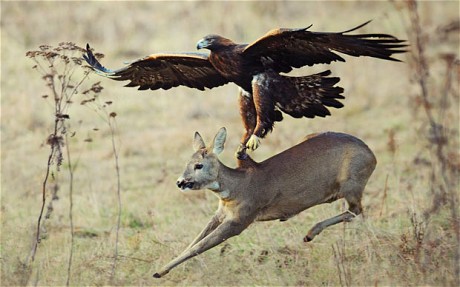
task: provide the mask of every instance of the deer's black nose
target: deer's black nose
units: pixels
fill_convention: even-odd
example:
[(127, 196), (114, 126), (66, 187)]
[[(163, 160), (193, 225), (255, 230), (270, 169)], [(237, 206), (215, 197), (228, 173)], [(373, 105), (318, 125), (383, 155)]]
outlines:
[(176, 184), (179, 188), (183, 190), (188, 188), (189, 189), (193, 188), (194, 184), (194, 182), (184, 180), (180, 180), (176, 182)]

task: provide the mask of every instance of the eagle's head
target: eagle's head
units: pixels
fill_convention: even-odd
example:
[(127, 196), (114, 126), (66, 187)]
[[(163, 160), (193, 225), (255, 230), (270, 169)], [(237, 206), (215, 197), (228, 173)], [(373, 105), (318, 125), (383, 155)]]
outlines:
[(195, 47), (199, 50), (200, 49), (208, 49), (212, 51), (214, 50), (218, 50), (220, 48), (234, 45), (236, 44), (232, 41), (219, 35), (212, 34), (206, 36), (197, 42), (197, 46)]

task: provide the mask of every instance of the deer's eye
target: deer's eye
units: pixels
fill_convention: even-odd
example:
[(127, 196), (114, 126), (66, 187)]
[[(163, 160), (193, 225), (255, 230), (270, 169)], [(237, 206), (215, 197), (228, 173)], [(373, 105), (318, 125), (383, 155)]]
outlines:
[(203, 164), (197, 163), (196, 165), (195, 163), (194, 169), (197, 170), (202, 169), (203, 168)]

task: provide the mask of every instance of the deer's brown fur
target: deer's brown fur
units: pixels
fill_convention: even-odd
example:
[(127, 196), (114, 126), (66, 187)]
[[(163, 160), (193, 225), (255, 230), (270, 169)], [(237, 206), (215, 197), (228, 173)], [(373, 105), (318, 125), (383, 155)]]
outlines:
[(328, 132), (309, 136), (301, 143), (262, 162), (258, 163), (249, 158), (239, 162), (239, 167), (235, 169), (230, 168), (219, 162), (218, 155), (222, 152), (226, 136), (226, 131), (223, 127), (217, 134), (211, 147), (206, 147), (199, 133), (195, 133), (194, 144), (195, 152), (189, 162), (183, 175), (178, 179), (177, 186), (183, 190), (208, 188), (220, 198), (218, 210), (206, 227), (182, 254), (168, 264), (159, 272), (153, 275), (158, 278), (166, 274), (173, 268), (186, 260), (203, 252), (240, 233), (255, 221), (279, 220), (284, 221), (306, 209), (319, 204), (332, 202), (343, 197), (348, 202), (349, 208), (346, 212), (318, 223), (305, 236), (304, 241), (310, 241), (325, 228), (331, 225), (350, 220), (362, 211), (361, 200), (364, 188), (376, 165), (376, 159), (371, 150), (360, 140), (350, 135), (339, 133)]

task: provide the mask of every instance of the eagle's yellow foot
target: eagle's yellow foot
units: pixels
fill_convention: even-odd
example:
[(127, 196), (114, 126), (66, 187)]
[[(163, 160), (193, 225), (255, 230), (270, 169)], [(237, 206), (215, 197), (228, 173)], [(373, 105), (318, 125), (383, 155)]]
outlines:
[(249, 149), (253, 151), (257, 149), (260, 145), (260, 138), (257, 136), (253, 134), (252, 134), (250, 138), (246, 144), (246, 147)]

